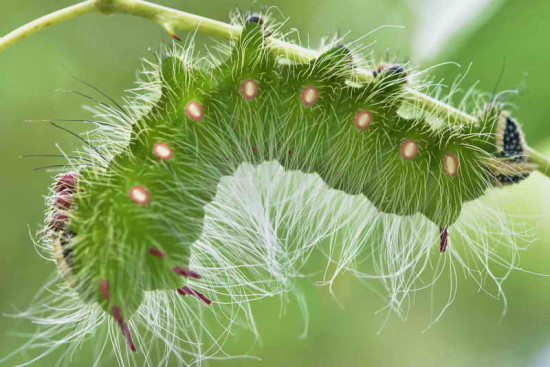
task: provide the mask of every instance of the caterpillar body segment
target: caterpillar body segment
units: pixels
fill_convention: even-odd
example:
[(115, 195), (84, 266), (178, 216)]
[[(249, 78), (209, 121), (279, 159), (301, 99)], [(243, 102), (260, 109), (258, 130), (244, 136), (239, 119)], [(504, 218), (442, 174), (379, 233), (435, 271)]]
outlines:
[[(460, 215), (463, 204), (478, 198), (500, 181), (501, 167), (527, 162), (516, 158), (524, 156), (523, 141), (499, 148), (494, 136), (504, 136), (498, 124), (498, 108), (493, 106), (485, 111), (477, 125), (432, 124), (429, 116), (404, 117), (400, 113), (409, 77), (402, 67), (393, 65), (380, 67), (373, 71), (373, 82), (359, 85), (353, 80), (353, 57), (347, 48), (336, 45), (308, 63), (283, 62), (270, 50), (261, 21), (249, 21), (226, 60), (209, 68), (198, 68), (173, 53), (162, 57), (158, 66), (161, 95), (149, 112), (133, 124), (129, 144), (110, 160), (106, 169), (83, 167), (70, 190), (70, 205), (58, 204), (52, 215), (63, 214), (61, 222), (52, 220), (51, 231), (70, 252), (63, 250), (61, 260), (75, 288), (84, 301), (97, 304), (117, 322), (132, 349), (136, 349), (127, 323), (143, 301), (145, 291), (171, 290), (183, 296), (192, 295), (210, 305), (208, 296), (187, 286), (187, 278), (200, 279), (200, 270), (190, 268), (190, 260), (194, 245), (202, 233), (206, 205), (213, 200), (220, 179), (233, 174), (243, 162), (258, 165), (267, 161), (278, 161), (285, 170), (316, 174), (331, 188), (353, 195), (363, 195), (382, 212), (405, 216), (421, 214), (434, 222), (442, 253), (448, 246), (449, 229)], [(521, 136), (518, 124), (506, 129), (508, 136)], [(523, 176), (532, 168), (525, 164)], [(60, 189), (55, 198), (63, 201)]]

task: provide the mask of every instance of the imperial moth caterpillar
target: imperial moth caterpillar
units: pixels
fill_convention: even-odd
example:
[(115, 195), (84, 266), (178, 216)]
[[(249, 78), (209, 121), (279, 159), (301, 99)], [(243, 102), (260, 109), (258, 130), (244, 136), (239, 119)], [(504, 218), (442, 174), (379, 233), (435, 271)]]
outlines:
[[(150, 73), (152, 80), (146, 85), (152, 96), (134, 101), (131, 112), (103, 106), (103, 112), (119, 123), (101, 125), (96, 133), (106, 143), (100, 148), (90, 144), (89, 154), (94, 164), (71, 163), (73, 170), (59, 175), (52, 189), (43, 241), (52, 251), (66, 282), (63, 296), (75, 303), (72, 319), (81, 323), (75, 331), (62, 321), (42, 336), (49, 337), (58, 331), (69, 334), (55, 345), (78, 342), (105, 322), (118, 332), (113, 339), (119, 365), (142, 357), (145, 363), (159, 364), (146, 353), (139, 357), (119, 350), (118, 340), (122, 335), (130, 351), (136, 352), (158, 342), (166, 356), (159, 363), (191, 364), (216, 352), (234, 322), (233, 308), (250, 315), (250, 300), (293, 290), (292, 282), (315, 247), (324, 241), (330, 261), (336, 264), (334, 275), (349, 268), (369, 242), (383, 244), (383, 278), (392, 293), (391, 308), (399, 309), (402, 298), (411, 288), (422, 261), (435, 245), (442, 252), (453, 252), (453, 235), (488, 246), (486, 240), (464, 233), (457, 223), (464, 206), (470, 205), (496, 186), (518, 183), (535, 169), (528, 159), (520, 125), (493, 100), (477, 112), (477, 124), (439, 123), (430, 115), (414, 111), (407, 114), (405, 92), (414, 77), (406, 67), (394, 64), (371, 65), (372, 81), (367, 83), (354, 79), (355, 54), (346, 47), (334, 43), (308, 63), (280, 59), (269, 44), (273, 33), (261, 16), (249, 17), (223, 60), (204, 65), (194, 59), (189, 49), (174, 48), (159, 56)], [(230, 196), (231, 192), (219, 192), (230, 177), (239, 177), (237, 194), (256, 211), (237, 210), (231, 203), (213, 202), (215, 197)], [(188, 298), (196, 298), (214, 309), (227, 326), (216, 336), (205, 325), (202, 305), (192, 304)], [(248, 185), (255, 180), (270, 181), (266, 188), (259, 191)], [(306, 181), (316, 190), (299, 191), (299, 180)], [(216, 238), (206, 236), (205, 225), (215, 228)], [(206, 335), (213, 346), (205, 347), (198, 341)], [(328, 195), (322, 200), (315, 200), (318, 192)], [(202, 345), (191, 352), (183, 346)], [(406, 270), (414, 275), (403, 283)], [(262, 172), (273, 175), (261, 178)]]

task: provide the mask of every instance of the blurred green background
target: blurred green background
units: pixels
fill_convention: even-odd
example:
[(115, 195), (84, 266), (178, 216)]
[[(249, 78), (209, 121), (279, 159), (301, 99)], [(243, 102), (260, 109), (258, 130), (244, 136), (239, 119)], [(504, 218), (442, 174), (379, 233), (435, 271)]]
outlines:
[[(306, 289), (310, 311), (310, 328), (308, 338), (299, 338), (304, 323), (294, 302), (281, 322), (278, 301), (266, 301), (258, 305), (256, 315), (263, 338), (250, 352), (263, 360), (236, 360), (212, 362), (211, 366), (499, 366), (550, 366), (550, 278), (516, 271), (504, 285), (508, 301), (508, 312), (502, 318), (503, 302), (479, 292), (474, 282), (459, 275), (459, 295), (441, 320), (425, 331), (432, 315), (429, 291), (417, 294), (406, 321), (392, 317), (378, 335), (386, 313), (376, 314), (385, 302), (372, 291), (349, 276), (342, 277), (336, 285), (337, 302), (326, 288), (311, 286)], [(157, 25), (137, 18), (88, 16), (50, 29), (20, 42), (0, 54), (0, 204), (0, 313), (25, 308), (54, 268), (37, 255), (30, 236), (41, 222), (44, 209), (43, 198), (51, 181), (50, 174), (32, 168), (58, 162), (47, 159), (24, 160), (17, 158), (23, 154), (57, 153), (56, 142), (69, 152), (79, 144), (75, 139), (51, 127), (23, 122), (30, 119), (91, 117), (80, 107), (85, 101), (74, 95), (54, 92), (58, 89), (86, 90), (69, 73), (96, 85), (116, 99), (133, 86), (141, 58), (169, 39)], [(232, 10), (260, 9), (265, 6), (275, 6), (290, 19), (284, 29), (298, 28), (304, 41), (315, 47), (322, 36), (339, 32), (351, 40), (384, 25), (402, 25), (406, 28), (384, 28), (365, 38), (375, 54), (381, 55), (388, 51), (405, 60), (411, 59), (422, 68), (453, 60), (463, 66), (447, 65), (432, 70), (435, 78), (451, 81), (473, 63), (463, 85), (467, 88), (478, 80), (480, 89), (493, 91), (504, 67), (499, 90), (517, 88), (520, 93), (511, 100), (516, 104), (515, 116), (523, 123), (530, 144), (550, 154), (550, 131), (548, 118), (550, 47), (550, 0), (453, 0), (315, 0), (227, 1), (163, 0), (162, 4), (225, 21)], [(550, 181), (536, 174), (526, 182), (510, 190), (512, 208), (528, 223), (537, 239), (522, 256), (522, 268), (550, 275)], [(65, 0), (38, 1), (2, 0), (0, 4), (0, 33), (5, 33), (36, 17), (72, 3)], [(0, 357), (23, 342), (14, 333), (34, 330), (28, 323), (3, 317), (0, 321)], [(73, 358), (73, 366), (89, 366), (96, 360), (90, 348), (86, 347)], [(236, 333), (231, 348), (242, 353), (249, 350), (249, 335)], [(55, 354), (34, 365), (52, 366), (57, 358)], [(101, 365), (112, 366), (115, 362), (106, 360)], [(6, 365), (26, 360), (24, 356)]]

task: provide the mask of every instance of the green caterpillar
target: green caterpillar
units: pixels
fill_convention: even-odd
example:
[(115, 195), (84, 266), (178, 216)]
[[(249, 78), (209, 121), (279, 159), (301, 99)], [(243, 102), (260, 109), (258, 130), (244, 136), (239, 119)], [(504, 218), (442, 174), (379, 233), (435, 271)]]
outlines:
[[(270, 34), (262, 17), (253, 15), (245, 22), (241, 36), (234, 42), (226, 59), (209, 67), (202, 67), (174, 52), (160, 56), (155, 74), (159, 95), (136, 120), (120, 114), (126, 125), (121, 143), (112, 145), (108, 156), (92, 151), (97, 163), (59, 176), (53, 190), (45, 235), (53, 245), (61, 271), (70, 286), (86, 304), (96, 305), (118, 325), (132, 351), (138, 350), (129, 322), (146, 300), (146, 292), (167, 290), (181, 296), (192, 295), (211, 305), (210, 296), (190, 286), (189, 281), (210, 282), (201, 271), (192, 267), (192, 256), (211, 257), (227, 266), (224, 259), (247, 259), (246, 249), (238, 256), (238, 250), (225, 258), (221, 255), (225, 249), (216, 249), (219, 253), (202, 253), (197, 244), (203, 232), (206, 208), (216, 195), (222, 178), (233, 175), (243, 164), (259, 165), (276, 161), (287, 171), (318, 175), (328, 187), (350, 195), (362, 195), (382, 214), (422, 224), (421, 215), (432, 223), (442, 253), (448, 248), (450, 228), (460, 216), (463, 205), (482, 196), (492, 187), (519, 182), (534, 170), (525, 153), (524, 139), (518, 124), (497, 103), (490, 103), (478, 115), (478, 124), (442, 123), (429, 115), (413, 111), (406, 114), (405, 90), (412, 78), (402, 66), (390, 64), (372, 68), (373, 82), (364, 83), (354, 78), (354, 57), (348, 48), (336, 44), (308, 63), (282, 62), (269, 45)], [(289, 228), (280, 230), (296, 239), (298, 233), (286, 218)], [(322, 225), (323, 219), (313, 218), (311, 226)]]

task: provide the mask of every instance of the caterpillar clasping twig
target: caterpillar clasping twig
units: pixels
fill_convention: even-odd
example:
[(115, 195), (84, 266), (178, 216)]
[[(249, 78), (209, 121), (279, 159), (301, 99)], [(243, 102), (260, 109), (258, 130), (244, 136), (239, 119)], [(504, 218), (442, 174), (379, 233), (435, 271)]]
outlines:
[[(0, 50), (45, 27), (85, 14), (130, 14), (156, 21), (177, 41), (176, 30), (191, 30), (229, 39), (230, 47), (217, 58), (196, 60), (191, 45), (164, 48), (154, 62), (148, 60), (140, 95), (128, 101), (127, 106), (99, 104), (94, 121), (101, 120), (81, 155), (69, 160), (69, 172), (59, 174), (53, 188), (41, 244), (56, 258), (63, 280), (50, 302), (62, 304), (46, 319), (37, 309), (24, 315), (48, 325), (29, 344), (35, 346), (61, 335), (49, 350), (65, 344), (76, 345), (105, 323), (119, 332), (113, 340), (119, 364), (141, 358), (144, 364), (197, 363), (218, 352), (241, 312), (252, 329), (251, 300), (294, 291), (294, 283), (314, 249), (329, 259), (325, 279), (330, 283), (342, 270), (350, 270), (360, 277), (370, 277), (360, 269), (361, 258), (371, 253), (379, 277), (390, 292), (389, 307), (397, 311), (429, 264), (428, 256), (434, 245), (462, 264), (469, 275), (485, 274), (495, 282), (499, 291), (502, 278), (490, 272), (489, 263), (512, 269), (518, 248), (512, 231), (495, 234), (480, 230), (475, 215), (483, 205), (481, 197), (494, 194), (491, 188), (519, 182), (536, 170), (550, 177), (550, 161), (527, 146), (519, 124), (494, 100), (485, 101), (472, 116), (420, 92), (411, 68), (393, 63), (374, 64), (362, 61), (346, 46), (335, 42), (316, 52), (282, 40), (267, 14), (237, 16), (232, 24), (227, 24), (138, 0), (90, 0), (45, 16), (1, 38)], [(140, 357), (120, 351), (117, 340), (121, 333), (132, 352), (160, 344), (160, 362), (147, 352)], [(492, 245), (509, 246), (512, 260), (505, 262)], [(507, 219), (492, 211), (485, 219), (506, 228)], [(212, 307), (213, 313), (180, 298), (195, 298)], [(474, 263), (464, 262), (461, 252)]]
[[(17, 29), (0, 39), (0, 52), (19, 40), (48, 27), (87, 14), (97, 14), (110, 15), (118, 13), (142, 17), (156, 22), (168, 32), (173, 38), (180, 40), (175, 32), (179, 30), (194, 31), (228, 39), (234, 39), (239, 36), (242, 30), (240, 26), (229, 24), (144, 1), (140, 0), (88, 0), (50, 14), (40, 18)], [(412, 89), (406, 89), (410, 101), (419, 103), (423, 109), (436, 115), (440, 115), (452, 122), (474, 124), (478, 122), (475, 117), (444, 103)], [(270, 47), (280, 56), (295, 62), (306, 62), (317, 57), (317, 52), (274, 38), (269, 38)], [(550, 175), (550, 164), (549, 159), (527, 146), (526, 152), (537, 166), (537, 170), (546, 175)], [(373, 75), (370, 71), (354, 69), (358, 79), (367, 82), (372, 81)]]

